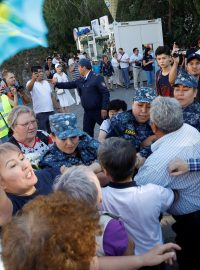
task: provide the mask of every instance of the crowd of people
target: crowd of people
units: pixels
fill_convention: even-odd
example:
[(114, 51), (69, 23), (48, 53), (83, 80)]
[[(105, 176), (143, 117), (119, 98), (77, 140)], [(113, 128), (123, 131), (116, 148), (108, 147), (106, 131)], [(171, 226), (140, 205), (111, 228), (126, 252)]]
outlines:
[[(104, 54), (100, 64), (78, 51), (76, 55), (71, 54), (68, 62), (62, 60), (59, 54), (47, 58), (45, 65), (36, 65), (31, 68), (31, 77), (24, 87), (17, 81), (14, 74), (7, 70), (3, 71), (0, 89), (0, 230), (0, 263), (5, 270), (46, 269), (121, 270), (142, 269), (166, 270), (166, 262), (171, 263), (177, 258), (179, 270), (197, 269), (199, 265), (198, 256), (198, 244), (200, 240), (200, 103), (200, 38), (196, 48), (189, 49), (185, 55), (180, 55), (178, 47), (159, 46), (154, 54), (149, 46), (144, 49), (144, 54), (140, 54), (138, 48), (133, 48), (133, 55), (129, 56), (121, 47), (111, 58)], [(122, 98), (110, 100), (110, 91), (119, 86), (130, 88), (130, 66), (133, 77), (133, 100), (129, 105)], [(175, 221), (172, 228), (176, 235), (174, 243), (165, 244), (160, 221), (166, 213), (173, 216)], [(83, 105), (83, 130), (77, 126), (77, 116), (69, 108), (74, 103)], [(100, 125), (98, 138), (94, 138), (94, 130), (96, 123)], [(154, 65), (156, 60), (160, 69), (155, 74)], [(143, 70), (146, 74), (146, 83), (142, 78)]]

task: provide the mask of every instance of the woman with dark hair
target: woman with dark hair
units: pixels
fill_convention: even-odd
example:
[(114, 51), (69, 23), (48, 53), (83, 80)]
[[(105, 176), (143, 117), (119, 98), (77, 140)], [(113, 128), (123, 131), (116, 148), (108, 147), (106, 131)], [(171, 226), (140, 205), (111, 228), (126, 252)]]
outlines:
[(148, 87), (152, 87), (154, 79), (155, 74), (154, 76), (153, 65), (153, 58), (151, 54), (151, 52), (152, 52), (150, 48), (145, 48), (145, 50), (143, 58), (143, 70), (145, 71), (147, 78), (147, 85)]

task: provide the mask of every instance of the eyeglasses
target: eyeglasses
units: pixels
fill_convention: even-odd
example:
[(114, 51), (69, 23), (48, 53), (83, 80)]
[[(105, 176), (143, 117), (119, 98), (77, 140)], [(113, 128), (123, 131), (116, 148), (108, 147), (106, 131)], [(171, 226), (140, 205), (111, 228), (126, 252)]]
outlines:
[(19, 125), (25, 127), (23, 128), (27, 128), (31, 125), (36, 125), (37, 124), (37, 120), (34, 120), (27, 122), (23, 124), (19, 124), (19, 123), (15, 125)]

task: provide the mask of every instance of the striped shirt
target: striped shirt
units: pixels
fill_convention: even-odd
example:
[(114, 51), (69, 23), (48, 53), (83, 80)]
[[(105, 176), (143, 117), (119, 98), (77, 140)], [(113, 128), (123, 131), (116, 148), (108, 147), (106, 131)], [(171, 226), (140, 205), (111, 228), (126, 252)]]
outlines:
[(177, 190), (179, 195), (178, 200), (175, 201), (169, 211), (171, 214), (178, 215), (186, 214), (200, 210), (200, 171), (186, 174), (174, 177), (169, 175), (168, 169), (168, 165), (171, 160), (177, 159), (181, 159), (186, 160), (191, 158), (197, 159), (200, 155), (200, 133), (196, 129), (191, 126), (187, 124), (183, 124), (181, 128), (174, 132), (165, 135), (152, 144), (151, 149), (153, 153), (149, 156), (144, 164), (140, 169), (135, 177), (135, 180), (138, 185), (144, 185), (148, 183), (152, 183), (173, 189), (173, 190)]

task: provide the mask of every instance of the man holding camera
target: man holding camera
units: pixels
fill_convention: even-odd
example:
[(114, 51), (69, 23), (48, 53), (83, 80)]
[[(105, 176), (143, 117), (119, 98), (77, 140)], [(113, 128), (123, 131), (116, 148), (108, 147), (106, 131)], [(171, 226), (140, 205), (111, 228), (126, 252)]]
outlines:
[[(193, 54), (188, 55), (186, 61), (186, 66), (185, 68), (186, 72), (187, 72), (195, 77), (198, 81), (198, 86), (197, 88), (198, 90), (196, 98), (197, 101), (200, 102), (200, 54), (196, 53), (191, 53)], [(169, 74), (169, 81), (171, 85), (173, 85), (175, 81), (178, 74), (178, 73), (184, 68), (179, 66), (180, 58), (180, 51), (174, 48), (173, 49), (172, 54), (173, 60), (173, 64)]]
[(5, 91), (7, 95), (10, 99), (14, 101), (14, 92), (18, 93), (17, 94), (17, 104), (15, 105), (26, 105), (30, 104), (31, 100), (29, 95), (25, 92), (23, 85), (20, 85), (17, 81), (15, 77), (14, 73), (11, 72), (7, 70), (5, 70), (2, 75), (3, 75), (3, 81), (5, 82), (6, 88), (5, 86)]
[(43, 70), (41, 66), (34, 66), (31, 68), (32, 74), (32, 79), (27, 82), (27, 89), (30, 91), (32, 99), (33, 105), (33, 111), (35, 112), (37, 121), (38, 121), (38, 129), (44, 130), (50, 133), (49, 116), (53, 114), (54, 114), (54, 107), (59, 110), (59, 105), (56, 100), (52, 93), (52, 89), (50, 85), (47, 81), (48, 80), (44, 80), (44, 74)]

